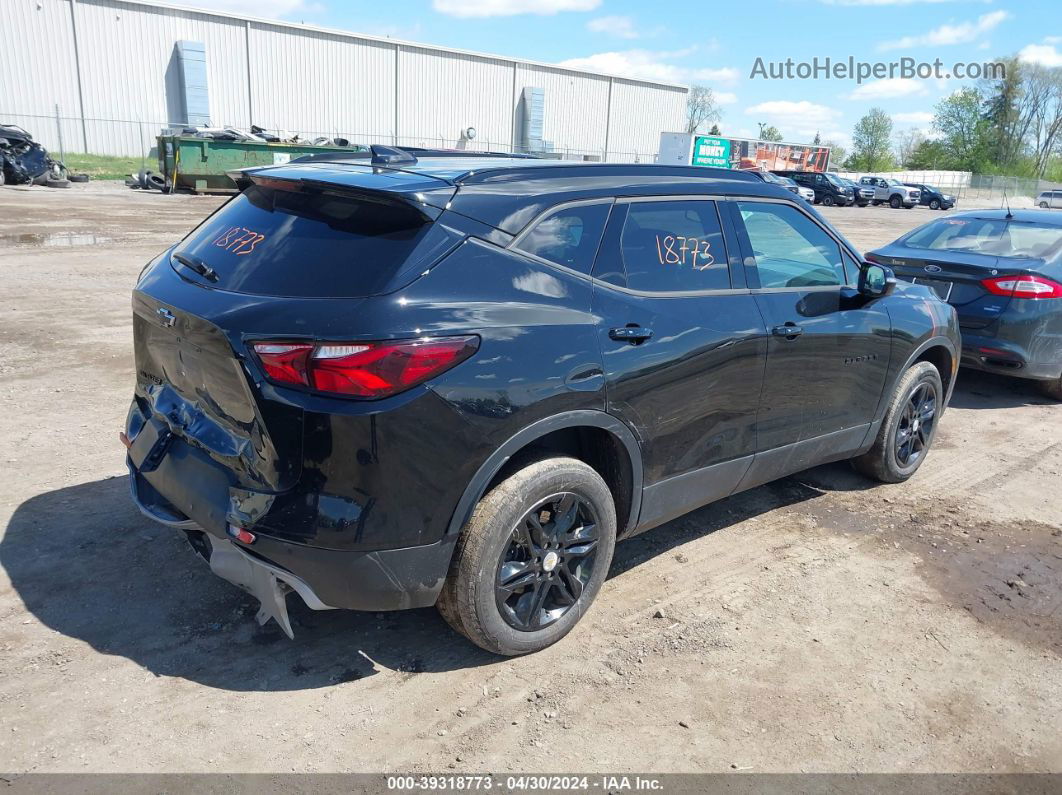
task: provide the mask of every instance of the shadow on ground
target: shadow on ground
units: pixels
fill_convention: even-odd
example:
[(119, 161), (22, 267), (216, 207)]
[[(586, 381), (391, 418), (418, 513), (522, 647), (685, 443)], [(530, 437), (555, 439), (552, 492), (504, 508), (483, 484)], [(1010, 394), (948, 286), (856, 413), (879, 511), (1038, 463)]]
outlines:
[[(212, 574), (179, 533), (144, 519), (130, 502), (126, 478), (118, 477), (60, 489), (30, 499), (17, 508), (0, 543), (0, 562), (29, 613), (51, 629), (84, 642), (103, 653), (124, 656), (157, 675), (179, 677), (222, 689), (241, 691), (276, 691), (310, 689), (372, 676), (380, 667), (408, 674), (459, 669), (495, 663), (501, 659), (480, 650), (450, 630), (433, 609), (386, 613), (308, 610), (297, 597), (288, 597), (296, 638), (290, 642), (272, 622), (260, 628), (254, 620), (257, 600)], [(617, 575), (677, 545), (782, 506), (815, 497), (818, 492), (789, 479), (724, 500), (618, 545), (611, 575)]]
[(990, 409), (1009, 408), (1032, 405), (1057, 405), (1058, 401), (1048, 397), (1041, 392), (1037, 383), (1028, 379), (1015, 378), (963, 368), (959, 371), (959, 375), (950, 405), (957, 408), (968, 409)]

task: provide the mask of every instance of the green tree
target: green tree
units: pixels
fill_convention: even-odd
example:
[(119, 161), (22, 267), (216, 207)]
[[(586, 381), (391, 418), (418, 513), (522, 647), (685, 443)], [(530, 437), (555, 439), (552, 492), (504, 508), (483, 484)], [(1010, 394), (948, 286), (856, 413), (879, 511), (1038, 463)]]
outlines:
[(718, 123), (713, 123), (708, 135), (718, 136), (722, 134), (721, 133)]
[(874, 107), (858, 121), (853, 130), (853, 152), (849, 160), (849, 167), (859, 171), (878, 171), (891, 169), (894, 163), (891, 151), (892, 119), (880, 108)]
[(992, 145), (991, 122), (982, 115), (983, 94), (977, 88), (965, 87), (936, 104), (933, 127), (942, 135), (941, 141), (949, 157), (943, 167), (953, 169), (983, 173), (990, 170)]
[(821, 139), (820, 134), (817, 130), (813, 140), (813, 144), (817, 146), (822, 144), (821, 143)]
[(776, 126), (762, 123), (760, 125), (759, 141), (779, 142), (783, 140), (783, 136)]
[(912, 170), (927, 170), (950, 169), (954, 159), (940, 140), (922, 139), (914, 148), (904, 166)]

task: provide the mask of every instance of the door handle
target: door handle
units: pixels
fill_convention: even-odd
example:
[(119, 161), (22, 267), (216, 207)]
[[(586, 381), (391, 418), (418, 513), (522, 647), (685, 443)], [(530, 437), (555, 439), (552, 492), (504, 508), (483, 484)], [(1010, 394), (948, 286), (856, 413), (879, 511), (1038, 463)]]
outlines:
[(628, 342), (632, 344), (639, 344), (647, 340), (652, 337), (653, 333), (651, 329), (634, 325), (609, 329), (609, 337), (614, 340), (619, 341)]
[(802, 327), (798, 326), (791, 322), (787, 322), (786, 324), (774, 327), (771, 333), (775, 336), (784, 337), (788, 340), (793, 340), (800, 336), (803, 332)]

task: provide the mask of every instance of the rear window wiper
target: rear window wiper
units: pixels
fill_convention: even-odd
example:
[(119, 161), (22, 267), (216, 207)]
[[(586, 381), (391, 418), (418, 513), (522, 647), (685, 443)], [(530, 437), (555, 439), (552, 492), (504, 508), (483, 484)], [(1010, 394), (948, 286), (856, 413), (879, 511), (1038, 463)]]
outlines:
[(219, 277), (216, 271), (200, 259), (192, 256), (180, 253), (174, 253), (172, 256), (176, 261), (194, 271), (210, 281), (216, 282)]

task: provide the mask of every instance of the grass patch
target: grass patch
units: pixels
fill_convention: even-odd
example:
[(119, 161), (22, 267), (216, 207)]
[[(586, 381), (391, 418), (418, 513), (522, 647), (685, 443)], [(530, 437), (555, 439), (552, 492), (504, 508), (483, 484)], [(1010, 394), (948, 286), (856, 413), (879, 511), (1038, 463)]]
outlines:
[(145, 160), (139, 157), (125, 157), (72, 153), (68, 153), (64, 161), (69, 173), (85, 173), (95, 180), (123, 180), (129, 174), (137, 174), (143, 166), (156, 172), (158, 168), (156, 160), (152, 158)]

